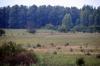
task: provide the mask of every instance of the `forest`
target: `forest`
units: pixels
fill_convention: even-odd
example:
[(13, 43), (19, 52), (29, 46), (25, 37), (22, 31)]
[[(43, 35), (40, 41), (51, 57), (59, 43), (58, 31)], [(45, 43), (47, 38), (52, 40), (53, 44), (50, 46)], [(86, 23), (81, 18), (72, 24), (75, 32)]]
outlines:
[(86, 5), (85, 5), (81, 8), (80, 9), (76, 7), (67, 7), (59, 6), (55, 6), (47, 5), (49, 6), (43, 5), (39, 6), (33, 5), (29, 7), (28, 6), (20, 5), (21, 6), (17, 5), (15, 5), (11, 7), (10, 6), (2, 7), (0, 7), (0, 28), (8, 28), (25, 29), (38, 29), (43, 28), (57, 30), (63, 32), (71, 32), (75, 31), (84, 32), (100, 32), (100, 7), (96, 8), (92, 6)]

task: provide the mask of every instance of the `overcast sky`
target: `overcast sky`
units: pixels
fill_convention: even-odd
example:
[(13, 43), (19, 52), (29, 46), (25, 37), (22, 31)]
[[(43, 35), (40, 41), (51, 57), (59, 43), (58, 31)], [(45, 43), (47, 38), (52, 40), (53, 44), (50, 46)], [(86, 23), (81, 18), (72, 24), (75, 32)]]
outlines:
[(85, 5), (91, 5), (95, 7), (96, 7), (100, 6), (100, 0), (0, 0), (0, 7), (7, 6), (9, 5), (12, 6), (16, 4), (21, 5), (25, 5), (30, 6), (34, 4), (38, 6), (43, 5), (49, 5), (56, 6), (57, 5), (66, 7), (70, 7), (74, 6), (80, 8)]

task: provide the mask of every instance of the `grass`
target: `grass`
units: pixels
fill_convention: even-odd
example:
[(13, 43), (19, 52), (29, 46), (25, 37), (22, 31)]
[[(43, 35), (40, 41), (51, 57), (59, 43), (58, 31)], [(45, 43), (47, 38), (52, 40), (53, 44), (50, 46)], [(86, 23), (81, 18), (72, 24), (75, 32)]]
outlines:
[[(43, 63), (46, 62), (44, 63), (48, 65), (45, 66), (50, 66), (50, 64), (52, 64), (51, 66), (66, 66), (68, 64), (74, 64), (76, 63), (76, 59), (80, 57), (84, 57), (86, 64), (100, 64), (100, 59), (98, 59), (94, 56), (96, 55), (87, 56), (83, 54), (78, 54), (76, 53), (80, 53), (79, 50), (81, 49), (77, 48), (73, 50), (77, 50), (73, 52), (69, 52), (69, 51), (68, 47), (64, 47), (65, 44), (68, 43), (69, 43), (70, 46), (85, 46), (85, 44), (88, 44), (90, 49), (93, 48), (94, 52), (95, 54), (95, 52), (99, 53), (100, 51), (100, 34), (98, 33), (78, 33), (80, 32), (74, 33), (61, 33), (56, 31), (48, 30), (37, 30), (37, 33), (35, 34), (28, 33), (27, 30), (23, 29), (5, 29), (6, 33), (6, 37), (0, 37), (0, 41), (1, 43), (7, 41), (13, 41), (24, 46), (28, 46), (30, 48), (37, 45), (37, 44), (41, 44), (43, 46), (44, 44), (45, 48), (39, 48), (33, 50), (38, 50), (41, 52), (36, 51), (37, 55), (41, 58), (40, 59)], [(51, 42), (52, 44), (53, 42), (56, 47), (52, 47), (50, 46)], [(61, 48), (60, 50), (55, 49), (58, 47), (62, 47)], [(42, 52), (42, 49), (48, 50), (46, 51), (48, 52), (43, 52), (44, 50)], [(54, 51), (58, 52), (56, 53), (58, 54), (53, 54)], [(98, 50), (97, 48), (98, 46)], [(74, 54), (75, 52), (76, 54)]]
[(99, 64), (100, 66), (100, 59), (96, 59), (95, 56), (91, 56), (79, 55), (72, 55), (68, 54), (70, 55), (66, 54), (68, 55), (64, 54), (60, 54), (56, 55), (52, 54), (38, 54), (40, 55), (44, 58), (44, 62), (49, 65), (52, 64), (52, 66), (56, 65), (59, 66), (65, 66), (69, 64), (71, 64), (75, 65), (76, 63), (76, 59), (80, 57), (83, 57), (85, 61), (85, 64), (91, 65), (94, 64)]
[(54, 43), (55, 44), (59, 45), (64, 44), (68, 42), (72, 45), (80, 45), (88, 43), (90, 45), (96, 45), (94, 46), (98, 45), (97, 46), (99, 45), (100, 46), (99, 42), (100, 44), (100, 35), (97, 33), (98, 34), (94, 33), (93, 34), (87, 33), (74, 33), (76, 34), (70, 33), (65, 34), (67, 33), (62, 33), (54, 32), (54, 30), (52, 35), (50, 32), (50, 30), (37, 30), (38, 33), (34, 34), (32, 34), (28, 33), (25, 29), (8, 29), (6, 30), (7, 34), (7, 40), (12, 40), (18, 43), (23, 44), (33, 44), (34, 43), (35, 44), (40, 43), (45, 45), (46, 44)]

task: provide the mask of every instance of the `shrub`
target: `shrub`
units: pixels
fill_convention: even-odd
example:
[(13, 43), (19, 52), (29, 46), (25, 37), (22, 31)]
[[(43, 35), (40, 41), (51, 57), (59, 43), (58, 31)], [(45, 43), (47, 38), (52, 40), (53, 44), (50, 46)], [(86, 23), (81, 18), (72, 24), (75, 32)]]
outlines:
[(97, 53), (96, 58), (100, 59), (100, 54), (98, 54)]
[(24, 65), (25, 63), (26, 66), (30, 66), (30, 64), (36, 64), (38, 60), (36, 55), (32, 52), (28, 51), (24, 51), (26, 52), (23, 52), (16, 54), (11, 62), (12, 65), (12, 62), (17, 65), (17, 64), (21, 65), (20, 64)]
[(70, 52), (73, 52), (73, 50), (74, 49), (70, 48)]
[(85, 64), (85, 62), (83, 58), (81, 58), (83, 57), (79, 58), (76, 60), (76, 64), (79, 66), (81, 66)]
[(37, 47), (41, 47), (41, 43), (40, 45), (38, 42)]
[(80, 49), (82, 49), (82, 46), (80, 46)]
[(47, 29), (51, 29), (54, 30), (55, 29), (54, 25), (50, 24), (46, 24), (45, 28)]
[(60, 47), (56, 48), (59, 50), (62, 48)]
[(66, 43), (65, 46), (69, 46), (69, 43)]
[(28, 32), (30, 33), (34, 33), (32, 34), (36, 33), (36, 30), (34, 29), (29, 29)]
[(82, 52), (84, 52), (84, 49), (79, 50)]
[(52, 53), (56, 55), (58, 53), (55, 51)]
[(54, 43), (49, 44), (53, 47), (55, 46)]
[(59, 32), (67, 32), (65, 27), (59, 26), (58, 29)]
[[(9, 66), (13, 66), (24, 64), (28, 66), (31, 66), (29, 65), (34, 63), (35, 65), (38, 61), (38, 59), (36, 55), (35, 54), (35, 53), (28, 51), (24, 49), (19, 45), (18, 45), (15, 43), (11, 41), (9, 42), (8, 42), (4, 44), (0, 47), (0, 66), (5, 66), (5, 64), (8, 64)], [(23, 66), (24, 65), (22, 65), (22, 66)]]
[(1, 29), (0, 30), (0, 36), (4, 35), (5, 33), (5, 31)]

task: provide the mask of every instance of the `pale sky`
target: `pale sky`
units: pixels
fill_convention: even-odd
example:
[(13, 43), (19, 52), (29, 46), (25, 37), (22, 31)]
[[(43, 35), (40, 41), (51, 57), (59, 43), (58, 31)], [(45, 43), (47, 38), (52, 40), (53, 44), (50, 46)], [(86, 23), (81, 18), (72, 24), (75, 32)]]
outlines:
[(70, 7), (74, 6), (80, 8), (85, 5), (93, 5), (91, 6), (96, 7), (100, 6), (100, 0), (0, 0), (0, 7), (11, 5), (10, 6), (16, 5), (14, 4), (23, 5), (30, 6), (34, 4), (38, 6), (43, 5), (48, 5), (57, 6), (57, 5), (66, 7)]

